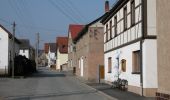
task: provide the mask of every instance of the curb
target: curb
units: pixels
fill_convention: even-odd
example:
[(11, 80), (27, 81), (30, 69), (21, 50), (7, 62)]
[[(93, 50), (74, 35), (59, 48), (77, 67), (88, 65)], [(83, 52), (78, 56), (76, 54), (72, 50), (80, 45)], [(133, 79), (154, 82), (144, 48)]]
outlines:
[(88, 85), (84, 82), (82, 82), (76, 75), (75, 79), (79, 80), (81, 84), (88, 87), (89, 88), (90, 88), (98, 93), (107, 97), (108, 99), (113, 100), (118, 100), (118, 99), (111, 96), (105, 93), (94, 88)]
[(118, 100), (118, 99), (111, 96), (105, 93), (94, 88), (90, 86), (85, 83), (81, 83), (84, 85), (94, 90), (98, 93), (107, 97), (108, 99), (113, 100)]

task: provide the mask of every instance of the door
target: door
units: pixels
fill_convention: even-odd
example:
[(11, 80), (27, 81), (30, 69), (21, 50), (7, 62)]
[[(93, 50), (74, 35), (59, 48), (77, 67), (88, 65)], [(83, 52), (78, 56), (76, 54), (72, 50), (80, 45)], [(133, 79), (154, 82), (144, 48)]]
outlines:
[(80, 61), (81, 71), (81, 75), (83, 78), (83, 73), (84, 65), (83, 67), (84, 63), (83, 58), (82, 56)]
[(104, 72), (104, 66), (102, 65), (100, 65), (99, 69), (100, 67), (99, 71), (100, 69), (100, 79), (104, 79), (104, 74), (105, 70)]

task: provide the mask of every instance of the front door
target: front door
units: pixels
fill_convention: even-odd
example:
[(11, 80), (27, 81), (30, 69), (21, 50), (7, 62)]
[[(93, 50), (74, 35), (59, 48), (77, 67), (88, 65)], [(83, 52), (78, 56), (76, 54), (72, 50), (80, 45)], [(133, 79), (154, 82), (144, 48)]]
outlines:
[(102, 65), (100, 65), (99, 69), (100, 67), (99, 71), (100, 69), (100, 79), (104, 79), (105, 72), (104, 74), (105, 70), (104, 72), (104, 66)]
[(83, 58), (82, 56), (80, 61), (81, 67), (81, 75), (83, 78), (83, 71), (84, 67), (83, 64), (84, 66), (83, 62), (84, 64)]

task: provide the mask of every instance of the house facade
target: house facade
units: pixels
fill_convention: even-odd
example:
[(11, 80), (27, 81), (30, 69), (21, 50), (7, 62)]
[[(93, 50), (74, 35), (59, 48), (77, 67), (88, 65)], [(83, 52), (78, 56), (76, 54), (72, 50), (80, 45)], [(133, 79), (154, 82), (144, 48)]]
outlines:
[(170, 96), (170, 84), (169, 86), (170, 81), (169, 79), (170, 75), (169, 70), (170, 72), (170, 60), (169, 62), (170, 56), (170, 48), (169, 44), (170, 34), (169, 35), (170, 29), (169, 30), (170, 24), (170, 12), (169, 14), (170, 8), (170, 1), (168, 0), (156, 0), (157, 2), (157, 25), (159, 25), (159, 27), (157, 27), (158, 39), (157, 38), (158, 50), (158, 82), (158, 93), (156, 94), (157, 98), (157, 100), (169, 100)]
[(75, 49), (76, 60), (75, 65), (76, 63), (76, 75), (81, 77), (89, 81), (98, 82), (99, 76), (98, 72), (99, 68), (99, 65), (103, 65), (104, 57), (103, 58), (104, 54), (103, 47), (104, 49), (103, 42), (103, 33), (104, 31), (103, 26), (100, 22), (100, 21), (103, 16), (99, 18), (85, 26), (78, 34), (76, 38), (74, 39), (76, 50)]
[(48, 56), (48, 67), (50, 67), (52, 65), (56, 66), (56, 43), (48, 43), (49, 47)]
[(45, 43), (44, 46), (46, 57), (48, 61), (47, 62), (47, 67), (51, 67), (53, 66), (51, 65), (56, 66), (56, 55), (57, 57), (56, 52), (56, 43)]
[[(1, 46), (0, 52), (1, 56), (0, 57), (0, 75), (10, 75), (12, 69), (13, 53), (13, 40), (12, 35), (6, 28), (1, 25), (0, 26), (0, 48)], [(21, 42), (17, 39), (15, 37), (15, 55), (16, 57), (19, 53), (19, 47)]]
[(82, 29), (84, 26), (84, 25), (71, 24), (69, 25), (68, 36), (68, 65), (69, 69), (74, 70), (72, 69), (76, 67), (75, 62), (76, 62), (75, 47), (74, 40), (77, 35)]
[(19, 55), (25, 56), (27, 58), (31, 60), (35, 60), (35, 52), (34, 48), (30, 45), (30, 41), (27, 39), (19, 39), (21, 42), (19, 53)]
[(157, 28), (156, 21), (156, 0), (118, 0), (117, 2), (110, 11), (106, 13), (106, 16), (102, 19), (101, 23), (102, 22), (104, 26), (104, 54), (105, 76), (105, 81), (108, 82), (112, 82), (118, 79), (118, 78), (127, 80), (128, 82), (128, 91), (130, 91), (141, 95), (148, 96), (155, 96), (155, 92), (156, 92), (158, 87), (157, 80), (157, 37), (156, 26)]
[(56, 39), (57, 47), (57, 51), (56, 49), (57, 54), (56, 61), (57, 61), (56, 68), (58, 70), (62, 70), (62, 66), (69, 67), (67, 66), (66, 66), (68, 62), (68, 37), (57, 37)]
[(46, 67), (48, 63), (48, 59), (46, 57), (45, 51), (43, 50), (39, 50), (38, 59), (38, 65), (42, 67)]

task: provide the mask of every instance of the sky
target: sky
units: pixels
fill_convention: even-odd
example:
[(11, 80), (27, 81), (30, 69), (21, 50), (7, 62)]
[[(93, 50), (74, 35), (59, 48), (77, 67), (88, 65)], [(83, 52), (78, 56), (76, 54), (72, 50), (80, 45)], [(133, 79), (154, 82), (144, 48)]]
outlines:
[[(32, 46), (35, 47), (36, 39), (36, 33), (40, 33), (40, 49), (44, 49), (43, 48), (44, 43), (48, 43), (50, 42), (55, 43), (56, 41), (56, 37), (61, 36), (67, 36), (68, 34), (68, 28), (69, 24), (82, 24), (84, 25), (89, 23), (104, 14), (104, 8), (105, 0), (0, 0), (0, 24), (4, 26), (6, 28), (11, 32), (12, 32), (12, 24), (15, 20), (16, 26), (16, 37), (19, 39), (29, 39)], [(108, 0), (110, 3), (110, 8), (115, 2), (115, 0)]]

